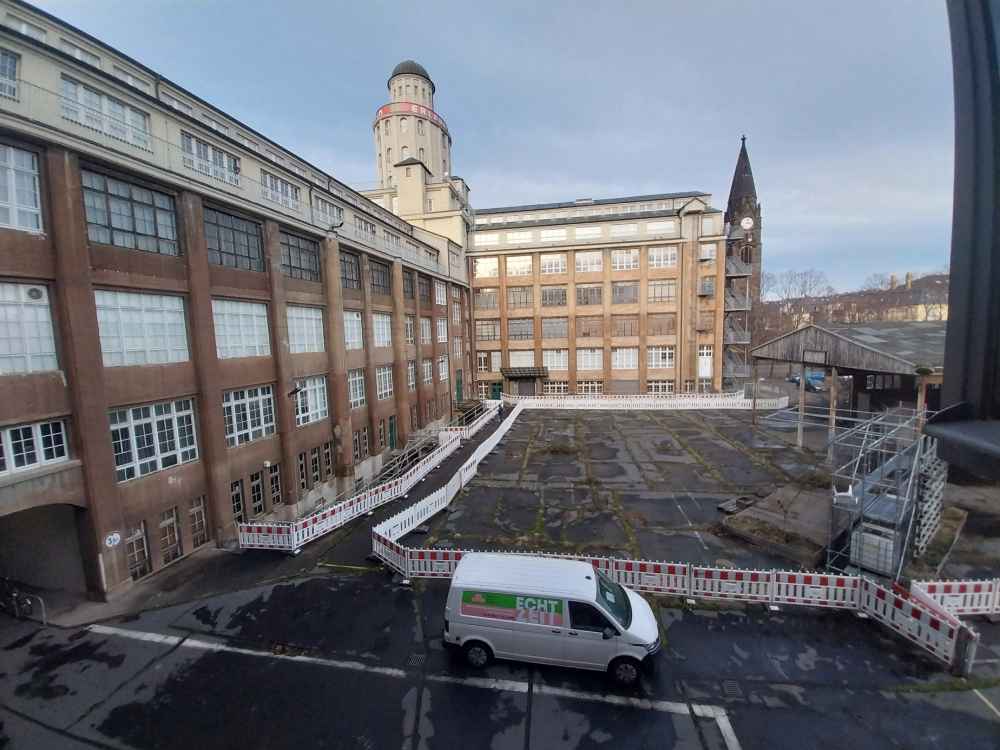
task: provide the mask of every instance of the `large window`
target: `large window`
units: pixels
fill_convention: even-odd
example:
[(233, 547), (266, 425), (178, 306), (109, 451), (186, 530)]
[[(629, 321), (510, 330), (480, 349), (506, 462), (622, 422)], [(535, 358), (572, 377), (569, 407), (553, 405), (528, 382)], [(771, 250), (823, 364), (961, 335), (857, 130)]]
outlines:
[(213, 264), (254, 271), (264, 271), (264, 265), (260, 224), (215, 210), (207, 208), (204, 211), (204, 226), (209, 262)]
[(317, 352), (325, 352), (325, 340), (323, 318), (323, 309), (316, 307), (310, 307), (294, 305), (288, 305), (286, 311), (290, 353)]
[(447, 288), (445, 283), (436, 279), (434, 282), (435, 296), (435, 305), (447, 306)]
[(262, 169), (261, 174), (261, 197), (266, 200), (296, 211), (300, 210), (300, 187), (280, 177)]
[(109, 415), (117, 481), (123, 482), (183, 463), (195, 460), (198, 456), (193, 405), (191, 398), (111, 410)]
[(508, 338), (512, 340), (519, 340), (530, 339), (534, 337), (533, 318), (521, 318), (517, 319), (508, 319)]
[(448, 322), (447, 318), (436, 318), (437, 342), (440, 343), (446, 343), (448, 340)]
[(349, 402), (351, 408), (357, 408), (366, 404), (366, 398), (365, 375), (364, 369), (358, 369), (348, 370)]
[(647, 364), (649, 368), (658, 369), (673, 368), (675, 359), (674, 350), (674, 346), (649, 346), (647, 349)]
[(508, 307), (516, 308), (521, 307), (531, 307), (533, 303), (533, 291), (532, 287), (508, 287), (507, 291), (508, 299)]
[(639, 249), (636, 248), (632, 249), (620, 249), (612, 250), (611, 256), (612, 264), (612, 269), (617, 271), (626, 270), (634, 270), (639, 269), (640, 265)]
[(569, 390), (567, 381), (553, 381), (547, 380), (543, 382), (543, 395), (568, 395)]
[(532, 350), (516, 350), (509, 352), (509, 362), (511, 368), (535, 367), (535, 352)]
[(344, 311), (345, 350), (359, 350), (363, 348), (363, 327), (362, 312), (356, 311)]
[(130, 183), (85, 170), (81, 171), (88, 237), (93, 242), (168, 255), (179, 255), (174, 200), (169, 195)]
[(626, 282), (612, 282), (612, 304), (631, 304), (638, 303), (639, 299), (639, 282), (635, 281), (630, 281)]
[(639, 318), (635, 315), (621, 315), (612, 317), (612, 336), (630, 337), (639, 335)]
[(404, 297), (407, 299), (415, 299), (415, 286), (414, 273), (410, 271), (403, 271), (403, 285)]
[(428, 358), (421, 361), (421, 367), (422, 383), (429, 384), (433, 382), (433, 363), (431, 359)]
[(230, 448), (275, 433), (275, 427), (273, 392), (272, 385), (254, 387), (223, 392), (223, 406), (226, 442)]
[(661, 395), (674, 393), (674, 382), (670, 380), (649, 380), (647, 384), (647, 392), (650, 394)]
[(578, 317), (576, 320), (576, 338), (589, 338), (593, 337), (598, 338), (603, 337), (603, 318), (599, 316), (591, 316), (587, 317)]
[(269, 356), (271, 352), (268, 322), (267, 307), (264, 303), (231, 300), (213, 299), (212, 303), (217, 351), (217, 356), (221, 359), (242, 357)]
[(543, 366), (551, 370), (563, 371), (568, 370), (568, 349), (547, 349), (542, 351), (543, 357)]
[(13, 472), (31, 469), (39, 466), (68, 460), (66, 427), (62, 421), (58, 420), (0, 428), (0, 476)]
[(358, 256), (354, 254), (345, 252), (340, 252), (340, 267), (342, 288), (349, 289), (361, 289), (360, 266), (360, 261)]
[(541, 289), (541, 304), (543, 307), (552, 306), (565, 306), (567, 303), (567, 290), (565, 286), (543, 286)]
[(498, 258), (494, 257), (488, 258), (475, 258), (473, 261), (473, 272), (475, 278), (490, 278), (498, 276)]
[(325, 376), (313, 376), (296, 381), (296, 388), (295, 417), (297, 426), (308, 424), (326, 418), (328, 414), (327, 385)]
[(321, 281), (319, 243), (313, 240), (286, 233), (282, 230), (279, 234), (281, 250), (281, 269), (285, 276), (312, 281)]
[(449, 378), (449, 359), (448, 355), (442, 355), (438, 357), (438, 373), (439, 381), (447, 381)]
[(418, 277), (418, 293), (420, 302), (425, 303), (429, 305), (431, 302), (431, 285), (430, 280), (424, 277)]
[(40, 200), (38, 156), (34, 153), (0, 144), (0, 226), (31, 232), (40, 232), (42, 228)]
[(387, 399), (393, 396), (394, 390), (393, 374), (391, 366), (380, 366), (376, 368), (376, 378), (377, 396), (378, 400), (382, 400)]
[(490, 372), (489, 359), (490, 352), (481, 351), (477, 353), (477, 372)]
[(176, 296), (117, 291), (94, 290), (103, 365), (107, 367), (156, 364), (187, 361), (189, 357), (183, 298)]
[(0, 283), (0, 375), (52, 370), (58, 369), (51, 312), (47, 288), (39, 285)]
[(62, 81), (62, 116), (66, 119), (142, 149), (151, 150), (148, 114), (118, 99), (103, 93), (64, 75)]
[(647, 315), (647, 335), (651, 336), (668, 335), (676, 335), (676, 313), (663, 313), (661, 314), (651, 314)]
[(515, 276), (530, 276), (532, 273), (532, 256), (515, 256), (507, 257), (505, 262), (506, 268), (506, 274), (508, 277)]
[(648, 261), (650, 269), (667, 268), (672, 268), (677, 266), (677, 248), (673, 246), (655, 246), (648, 249)]
[(540, 255), (540, 272), (543, 274), (564, 274), (567, 270), (566, 255), (562, 253), (549, 253)]
[(406, 315), (404, 322), (404, 339), (407, 344), (415, 344), (415, 316)]
[(410, 359), (407, 363), (407, 381), (409, 390), (415, 390), (416, 386), (416, 361)]
[(313, 195), (313, 200), (316, 217), (322, 225), (329, 227), (342, 222), (344, 218), (344, 210), (339, 206), (317, 195)]
[(357, 462), (367, 457), (369, 452), (368, 428), (365, 427), (360, 430), (354, 431), (353, 436), (353, 447), (354, 461)]
[(582, 348), (576, 350), (577, 358), (577, 370), (603, 370), (603, 348)]
[(568, 338), (568, 318), (542, 318), (541, 323), (541, 333), (543, 339), (558, 338)]
[(592, 380), (590, 381), (578, 381), (577, 386), (577, 393), (580, 395), (603, 395), (603, 381), (597, 380)]
[(240, 159), (227, 151), (196, 136), (183, 131), (181, 138), (183, 157), (182, 161), (185, 167), (219, 181), (235, 186), (240, 186)]
[(576, 305), (598, 305), (602, 304), (603, 298), (603, 284), (578, 284), (576, 287)]
[(478, 320), (475, 322), (476, 336), (477, 341), (492, 341), (499, 340), (500, 336), (500, 320)]
[(370, 260), (369, 266), (371, 277), (371, 290), (374, 294), (387, 295), (391, 295), (391, 289), (390, 270), (388, 265), (378, 261)]
[(591, 251), (587, 252), (579, 251), (575, 255), (575, 269), (577, 273), (601, 272), (603, 269), (603, 251)]
[(611, 352), (612, 356), (612, 369), (617, 370), (633, 370), (638, 368), (638, 347), (614, 347)]
[(374, 313), (372, 317), (374, 345), (376, 347), (388, 347), (392, 346), (392, 322), (391, 315), (384, 313)]
[(476, 289), (474, 293), (474, 305), (476, 309), (496, 309), (498, 306), (498, 289), (494, 288), (483, 288), (481, 289)]
[(676, 279), (664, 279), (662, 280), (650, 280), (648, 283), (648, 301), (652, 303), (676, 302)]
[(432, 325), (430, 317), (422, 317), (420, 320), (421, 345), (427, 345), (432, 343)]

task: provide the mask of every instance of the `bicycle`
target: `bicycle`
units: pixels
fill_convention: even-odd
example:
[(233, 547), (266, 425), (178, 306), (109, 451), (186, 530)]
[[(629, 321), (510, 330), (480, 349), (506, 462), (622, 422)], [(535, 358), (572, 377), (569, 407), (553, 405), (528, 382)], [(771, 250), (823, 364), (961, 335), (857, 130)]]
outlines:
[(11, 580), (6, 577), (0, 577), (0, 607), (9, 614), (17, 619), (30, 617), (33, 611), (33, 604), (29, 595), (22, 592)]

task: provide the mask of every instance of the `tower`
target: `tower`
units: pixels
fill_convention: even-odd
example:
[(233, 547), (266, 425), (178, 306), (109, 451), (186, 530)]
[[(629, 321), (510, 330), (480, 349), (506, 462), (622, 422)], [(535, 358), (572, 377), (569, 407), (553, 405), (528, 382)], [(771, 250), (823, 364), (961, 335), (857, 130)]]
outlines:
[(757, 318), (762, 314), (760, 299), (761, 259), (761, 211), (746, 145), (746, 136), (741, 136), (741, 145), (731, 186), (725, 216), (727, 230), (725, 284), (724, 344), (725, 348), (724, 377), (731, 388), (750, 375), (750, 348), (755, 335), (755, 309)]
[(473, 223), (468, 187), (462, 179), (452, 173), (451, 136), (444, 120), (434, 109), (436, 86), (423, 66), (412, 60), (404, 60), (393, 69), (387, 82), (389, 101), (378, 109), (372, 128), (376, 157), (376, 187), (362, 192), (370, 199), (416, 226), (446, 237), (463, 250), (467, 247)]

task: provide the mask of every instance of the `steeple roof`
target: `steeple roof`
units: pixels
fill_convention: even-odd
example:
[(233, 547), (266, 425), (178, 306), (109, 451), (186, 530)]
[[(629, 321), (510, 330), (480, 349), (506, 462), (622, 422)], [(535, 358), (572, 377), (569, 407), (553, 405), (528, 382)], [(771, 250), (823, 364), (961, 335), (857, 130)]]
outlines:
[(741, 146), (730, 190), (727, 208), (727, 215), (732, 221), (734, 209), (749, 198), (755, 206), (757, 202), (757, 194), (746, 145), (746, 135), (741, 137)]

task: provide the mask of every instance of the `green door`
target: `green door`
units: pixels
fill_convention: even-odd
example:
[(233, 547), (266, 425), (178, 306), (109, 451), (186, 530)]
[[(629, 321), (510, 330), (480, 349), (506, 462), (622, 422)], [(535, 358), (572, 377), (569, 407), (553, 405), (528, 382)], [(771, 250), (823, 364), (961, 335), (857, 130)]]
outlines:
[(502, 383), (498, 381), (491, 384), (491, 400), (500, 400), (502, 391)]
[(397, 445), (397, 424), (395, 415), (389, 417), (388, 424), (388, 442), (390, 450), (396, 449)]
[(463, 370), (456, 370), (456, 381), (455, 402), (458, 403), (464, 400), (463, 395)]

